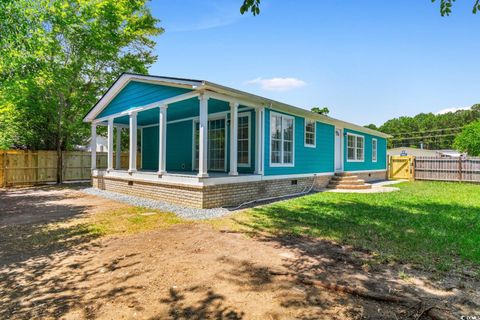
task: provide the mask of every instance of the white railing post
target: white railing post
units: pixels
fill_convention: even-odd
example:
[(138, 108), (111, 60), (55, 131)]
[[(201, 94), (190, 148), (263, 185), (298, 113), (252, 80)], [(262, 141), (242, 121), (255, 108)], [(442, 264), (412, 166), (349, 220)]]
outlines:
[(132, 173), (137, 171), (137, 167), (136, 163), (137, 159), (137, 114), (136, 112), (132, 112), (129, 116), (129, 168), (127, 172)]
[(238, 153), (238, 108), (239, 104), (236, 102), (231, 102), (230, 105), (230, 170), (229, 174), (234, 176), (238, 175), (237, 166), (238, 168), (238, 163), (237, 159)]
[(208, 101), (209, 97), (202, 94), (199, 97), (200, 104), (199, 102), (199, 164), (198, 177), (208, 177)]
[(121, 138), (122, 128), (121, 126), (117, 126), (116, 131), (116, 154), (115, 165), (115, 169), (120, 170), (121, 168)]
[(94, 170), (96, 169), (96, 144), (97, 136), (96, 129), (97, 125), (94, 123), (92, 123), (91, 128), (91, 142), (90, 140), (91, 146), (91, 169)]
[(167, 139), (166, 141), (167, 127), (167, 111), (168, 105), (161, 105), (159, 112), (159, 156), (158, 175), (162, 175), (166, 173), (166, 147)]
[(264, 147), (263, 149), (264, 143), (264, 109), (265, 108), (261, 107), (256, 109), (256, 160), (255, 173), (263, 175), (264, 153)]
[(107, 138), (108, 139), (107, 146), (108, 150), (107, 155), (108, 156), (107, 161), (107, 171), (109, 171), (113, 170), (113, 148), (114, 150), (113, 141), (114, 137), (113, 136), (114, 132), (114, 128), (113, 125), (114, 121), (113, 117), (108, 119)]

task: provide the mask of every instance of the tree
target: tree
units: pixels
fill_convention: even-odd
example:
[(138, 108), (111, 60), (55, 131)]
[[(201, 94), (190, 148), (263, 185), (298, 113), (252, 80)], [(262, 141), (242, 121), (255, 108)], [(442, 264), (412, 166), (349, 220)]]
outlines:
[(319, 107), (312, 107), (311, 110), (313, 112), (324, 115), (328, 115), (329, 113), (329, 109), (326, 107), (321, 108)]
[(374, 130), (379, 130), (379, 128), (374, 124), (367, 124), (369, 125), (365, 125), (364, 127)]
[(455, 138), (454, 147), (458, 150), (463, 152), (467, 152), (470, 156), (480, 156), (480, 120), (471, 123), (465, 127), (459, 135)]
[(420, 146), (422, 143), (426, 149), (449, 149), (453, 147), (455, 136), (458, 135), (464, 126), (479, 119), (480, 119), (480, 104), (476, 104), (467, 110), (460, 110), (443, 114), (421, 113), (413, 117), (401, 117), (392, 119), (387, 121), (377, 129), (380, 131), (393, 135), (395, 137), (389, 140), (389, 147), (404, 146)]
[[(261, 0), (245, 0), (240, 8), (241, 15), (249, 11), (255, 16), (260, 13), (260, 4)], [(450, 16), (453, 4), (456, 0), (440, 0), (440, 14), (443, 16)], [(472, 12), (475, 14), (480, 10), (480, 0), (475, 0)], [(431, 0), (433, 4), (437, 0)]]
[(56, 179), (61, 183), (62, 151), (70, 149), (75, 145), (85, 143), (89, 134), (89, 127), (81, 121), (83, 116), (112, 82), (124, 71), (146, 73), (149, 66), (156, 61), (156, 56), (152, 53), (155, 43), (151, 38), (163, 32), (158, 25), (159, 21), (152, 16), (145, 0), (102, 0), (96, 1), (74, 0), (8, 0), (0, 3), (0, 47), (3, 51), (0, 55), (0, 77), (2, 82), (0, 86), (0, 147), (7, 148), (11, 146), (32, 149), (57, 150), (59, 171)]

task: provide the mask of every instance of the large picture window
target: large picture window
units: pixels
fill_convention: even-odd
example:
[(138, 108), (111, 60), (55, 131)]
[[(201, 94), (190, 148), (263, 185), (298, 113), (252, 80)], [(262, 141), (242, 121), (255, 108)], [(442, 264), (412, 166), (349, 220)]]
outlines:
[(347, 134), (347, 160), (351, 162), (359, 162), (364, 161), (364, 138), (363, 136), (351, 134), (349, 134), (351, 133)]
[(313, 120), (305, 119), (305, 146), (308, 147), (315, 147), (316, 143), (315, 138), (315, 132), (316, 122)]
[(375, 139), (372, 139), (372, 162), (377, 162), (377, 139), (373, 138)]
[(238, 131), (237, 146), (238, 150), (237, 155), (238, 166), (245, 167), (250, 167), (250, 114), (240, 114), (238, 118)]
[(291, 166), (294, 162), (294, 118), (289, 116), (275, 113), (271, 113), (270, 120), (270, 141), (271, 149), (270, 154), (271, 164), (274, 166)]

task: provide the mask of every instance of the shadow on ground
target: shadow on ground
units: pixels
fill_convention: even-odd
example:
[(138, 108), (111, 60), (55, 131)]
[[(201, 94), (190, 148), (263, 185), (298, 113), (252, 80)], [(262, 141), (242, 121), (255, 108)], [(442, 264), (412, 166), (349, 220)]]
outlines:
[[(250, 238), (238, 233), (219, 232), (205, 224), (193, 223), (122, 238), (97, 241), (99, 235), (86, 224), (72, 223), (78, 218), (92, 210), (91, 199), (76, 199), (67, 191), (46, 188), (34, 192), (0, 193), (0, 208), (5, 209), (0, 216), (0, 319), (80, 318), (84, 319), (113, 317), (159, 319), (261, 319), (417, 319), (427, 307), (435, 305), (466, 314), (480, 308), (468, 295), (469, 290), (459, 290), (459, 284), (448, 290), (432, 285), (427, 276), (420, 273), (414, 274), (416, 282), (399, 278), (400, 271), (413, 272), (408, 266), (388, 261), (378, 262), (372, 252), (324, 240), (290, 234), (266, 235)], [(365, 237), (370, 245), (375, 244), (377, 234), (394, 233), (391, 242), (403, 243), (400, 233), (408, 232), (407, 221), (394, 221), (408, 218), (401, 202), (397, 208), (385, 206), (380, 208), (387, 215), (395, 215), (395, 219), (387, 219), (379, 213), (372, 213), (367, 220), (359, 221), (359, 213), (372, 209), (368, 204), (360, 203), (331, 204), (320, 202), (314, 204), (331, 213), (317, 217), (309, 206), (272, 209), (272, 206), (255, 209), (262, 219), (250, 221), (249, 228), (265, 229), (288, 228), (302, 232), (309, 228), (336, 235), (343, 232), (345, 237)], [(368, 289), (378, 293), (422, 297), (426, 302), (422, 305), (402, 305), (375, 301), (306, 284), (301, 280), (306, 276), (331, 283)], [(426, 204), (413, 208), (419, 212), (417, 219), (436, 219), (420, 213), (428, 210)], [(443, 221), (457, 228), (459, 221)], [(443, 206), (435, 206), (434, 210), (450, 210)], [(345, 224), (351, 226), (350, 235), (346, 234)], [(421, 235), (415, 235), (414, 239), (421, 241)]]
[[(92, 318), (96, 311), (83, 304), (86, 298), (92, 302), (103, 298), (114, 299), (120, 296), (127, 296), (141, 289), (136, 287), (123, 285), (124, 278), (113, 280), (119, 284), (113, 289), (108, 291), (82, 287), (82, 284), (100, 272), (98, 266), (90, 266), (92, 256), (85, 253), (97, 249), (95, 241), (99, 236), (88, 224), (74, 223), (75, 220), (88, 212), (92, 206), (78, 200), (82, 195), (70, 193), (71, 189), (63, 187), (43, 187), (0, 191), (0, 319), (31, 319), (58, 318), (69, 312), (75, 307), (82, 307), (84, 318)], [(111, 270), (122, 268), (131, 269), (132, 264), (119, 265), (119, 261), (114, 260), (103, 265), (102, 269)], [(75, 256), (76, 260), (65, 265), (70, 256)], [(129, 277), (136, 276), (130, 272)]]

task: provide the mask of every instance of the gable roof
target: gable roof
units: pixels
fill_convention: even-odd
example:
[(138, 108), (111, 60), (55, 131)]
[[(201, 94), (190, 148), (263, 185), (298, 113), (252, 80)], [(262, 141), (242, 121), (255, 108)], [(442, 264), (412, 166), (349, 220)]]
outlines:
[(183, 78), (146, 75), (132, 73), (122, 73), (121, 75), (89, 111), (84, 118), (85, 123), (93, 121), (96, 117), (130, 81), (135, 81), (144, 82), (162, 85), (179, 87), (191, 89), (197, 91), (210, 91), (226, 95), (234, 99), (242, 99), (256, 105), (261, 105), (303, 117), (317, 120), (321, 122), (351, 129), (385, 138), (390, 138), (391, 136), (387, 134), (358, 125), (316, 113), (297, 107), (277, 101), (232, 88), (224, 86), (204, 80), (189, 79)]

